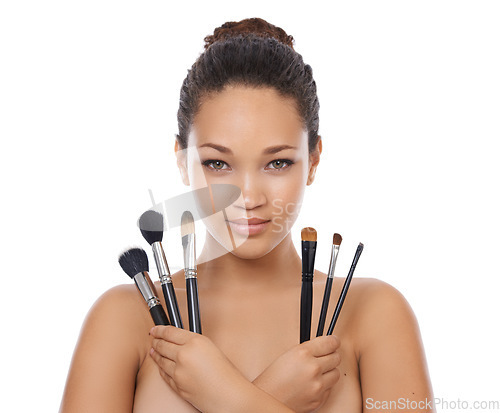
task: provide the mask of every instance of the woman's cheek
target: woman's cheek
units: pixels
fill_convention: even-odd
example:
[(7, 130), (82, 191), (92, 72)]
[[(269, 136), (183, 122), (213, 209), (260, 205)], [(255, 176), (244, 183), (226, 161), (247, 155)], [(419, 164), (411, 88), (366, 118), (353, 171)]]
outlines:
[(288, 232), (295, 221), (299, 213), (302, 201), (303, 193), (303, 187), (299, 185), (292, 185), (294, 184), (281, 187), (275, 188), (273, 192), (272, 205), (272, 218), (274, 226), (273, 232), (279, 232), (284, 231)]

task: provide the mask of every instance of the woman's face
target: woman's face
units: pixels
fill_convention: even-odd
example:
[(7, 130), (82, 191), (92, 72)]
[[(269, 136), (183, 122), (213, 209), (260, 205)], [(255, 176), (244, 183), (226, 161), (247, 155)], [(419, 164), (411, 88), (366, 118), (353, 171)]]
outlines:
[(204, 100), (194, 119), (188, 139), (188, 149), (182, 152), (176, 142), (176, 152), (180, 169), (185, 183), (196, 189), (212, 184), (232, 184), (240, 188), (241, 194), (239, 199), (223, 211), (203, 219), (212, 237), (228, 251), (237, 256), (248, 259), (262, 257), (278, 245), (289, 232), (298, 215), (305, 187), (312, 182), (321, 151), (321, 140), (314, 153), (309, 154), (307, 132), (296, 108), (294, 100), (280, 96), (275, 89), (238, 86), (228, 86), (222, 92), (214, 94)]

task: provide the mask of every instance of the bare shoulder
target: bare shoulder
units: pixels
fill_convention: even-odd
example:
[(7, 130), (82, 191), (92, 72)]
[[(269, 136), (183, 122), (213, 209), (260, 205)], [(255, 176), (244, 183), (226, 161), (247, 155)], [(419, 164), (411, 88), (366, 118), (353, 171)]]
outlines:
[(352, 280), (351, 302), (355, 314), (353, 326), (355, 350), (358, 360), (363, 394), (370, 400), (388, 400), (393, 401), (402, 398), (413, 401), (419, 405), (420, 411), (433, 412), (433, 408), (429, 403), (432, 399), (432, 388), (427, 367), (424, 349), (417, 320), (410, 305), (402, 293), (388, 283), (372, 278), (358, 278)]
[(107, 306), (124, 302), (124, 301), (133, 304), (137, 301), (137, 289), (134, 284), (121, 284), (110, 288), (101, 294), (96, 301), (91, 309), (98, 308), (103, 306)]
[(149, 329), (153, 328), (153, 323), (149, 314), (148, 308), (141, 295), (134, 284), (121, 284), (113, 287), (101, 294), (89, 310), (82, 327), (79, 340), (79, 348), (85, 347), (92, 342), (96, 345), (100, 342), (113, 343), (116, 352), (122, 346), (127, 347), (128, 354), (133, 354), (140, 359), (139, 365), (144, 357), (144, 349), (147, 342)]
[(132, 411), (136, 375), (147, 351), (148, 331), (152, 326), (147, 307), (134, 285), (120, 285), (111, 288), (102, 294), (90, 309), (83, 324), (70, 367), (61, 405), (61, 412), (106, 411)]
[[(84, 325), (88, 325), (90, 321), (105, 320), (114, 324), (119, 324), (122, 326), (121, 330), (125, 332), (131, 328), (143, 326), (144, 328), (147, 323), (148, 309), (142, 297), (138, 292), (134, 284), (121, 284), (113, 287), (104, 292), (95, 302), (89, 311)], [(131, 327), (129, 328), (122, 328), (126, 325)]]
[[(417, 322), (410, 305), (402, 293), (393, 286), (376, 278), (354, 277), (351, 282), (343, 311), (343, 319), (349, 321), (349, 331), (355, 335), (355, 342), (360, 346), (378, 334), (388, 333), (386, 327), (392, 329), (399, 328), (403, 333), (405, 329), (418, 329)], [(315, 271), (315, 284), (318, 291), (322, 291), (327, 275), (319, 271)], [(334, 277), (334, 287), (339, 295), (346, 277)]]
[(385, 282), (375, 278), (353, 278), (351, 287), (352, 291), (358, 299), (362, 300), (363, 305), (372, 306), (376, 305), (377, 307), (384, 306), (401, 305), (408, 306), (407, 300), (405, 298), (402, 293), (393, 286)]
[[(389, 284), (376, 278), (367, 278), (353, 277), (348, 291), (349, 301), (352, 304), (351, 307), (356, 307), (356, 311), (359, 315), (367, 313), (368, 314), (374, 311), (383, 311), (389, 309), (399, 308), (411, 311), (409, 304), (401, 292)], [(327, 276), (325, 273), (315, 270), (315, 282), (317, 282), (319, 287), (323, 287)], [(334, 284), (341, 285), (345, 282), (345, 277), (334, 277)]]
[(402, 312), (407, 316), (413, 314), (410, 305), (402, 293), (393, 286), (383, 281), (373, 278), (357, 278), (352, 281), (353, 293), (360, 302), (358, 303), (361, 307), (365, 316), (381, 315), (382, 314), (391, 318), (396, 317)]
[(370, 340), (382, 335), (386, 337), (392, 333), (403, 334), (410, 332), (418, 333), (418, 324), (412, 309), (410, 305), (402, 293), (392, 285), (374, 278), (353, 278), (350, 292), (353, 303), (356, 307), (355, 313), (356, 327), (358, 338), (357, 342), (362, 346), (369, 343)]

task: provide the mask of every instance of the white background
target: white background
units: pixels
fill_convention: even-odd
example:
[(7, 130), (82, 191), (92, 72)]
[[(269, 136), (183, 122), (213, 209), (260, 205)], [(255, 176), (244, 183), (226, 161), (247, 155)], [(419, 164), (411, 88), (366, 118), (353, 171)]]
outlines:
[[(188, 69), (202, 50), (203, 38), (226, 21), (260, 16), (295, 36), (295, 48), (313, 68), (321, 106), (319, 127), (325, 147), (315, 183), (307, 189), (301, 216), (292, 230), (297, 247), (303, 225), (319, 229), (317, 269), (327, 271), (332, 234), (339, 231), (344, 237), (336, 274), (345, 276), (358, 242), (366, 244), (355, 276), (379, 278), (397, 287), (407, 298), (419, 319), (435, 396), (447, 400), (500, 400), (498, 389), (499, 240), (498, 155), (500, 100), (500, 4), (496, 1), (389, 1), (295, 2), (227, 2), (101, 1), (2, 1), (0, 8), (1, 257), (3, 281), (1, 304), (3, 411), (57, 411), (71, 357), (84, 317), (95, 299), (112, 285), (131, 282), (118, 266), (117, 255), (130, 245), (146, 246), (135, 224), (139, 214), (151, 206), (149, 188), (158, 202), (189, 189), (181, 184), (173, 152), (179, 89)], [(166, 234), (167, 255), (172, 271), (182, 265), (177, 231)]]

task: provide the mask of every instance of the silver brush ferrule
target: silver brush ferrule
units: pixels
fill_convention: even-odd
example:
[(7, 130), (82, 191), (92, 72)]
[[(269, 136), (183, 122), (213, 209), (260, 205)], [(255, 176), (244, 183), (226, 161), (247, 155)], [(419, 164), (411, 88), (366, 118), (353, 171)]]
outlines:
[(196, 278), (197, 276), (196, 258), (195, 245), (195, 234), (193, 233), (182, 236), (182, 242), (184, 253), (184, 261), (185, 277), (186, 279), (191, 278)]
[(333, 244), (331, 257), (330, 264), (328, 272), (328, 278), (334, 278), (334, 274), (335, 268), (340, 246), (338, 245)]
[(150, 309), (156, 305), (160, 304), (160, 300), (157, 297), (155, 288), (148, 274), (149, 273), (145, 271), (137, 274), (133, 278), (135, 283), (137, 287), (141, 293), (149, 308)]
[(159, 241), (152, 244), (153, 253), (157, 268), (161, 284), (172, 283), (171, 275), (169, 269), (165, 254), (162, 245)]

